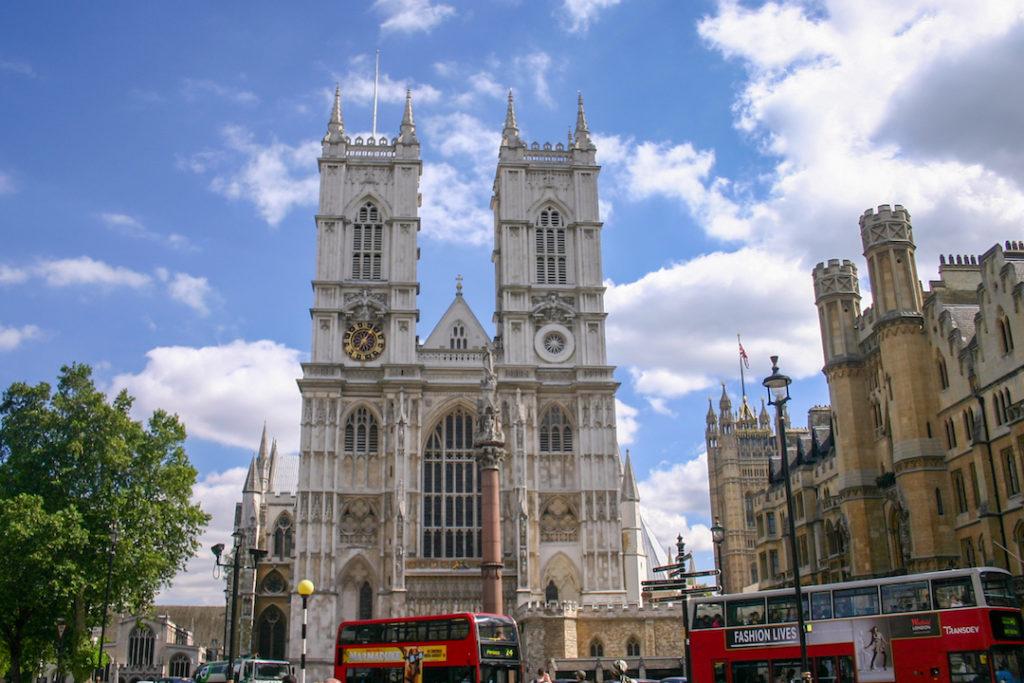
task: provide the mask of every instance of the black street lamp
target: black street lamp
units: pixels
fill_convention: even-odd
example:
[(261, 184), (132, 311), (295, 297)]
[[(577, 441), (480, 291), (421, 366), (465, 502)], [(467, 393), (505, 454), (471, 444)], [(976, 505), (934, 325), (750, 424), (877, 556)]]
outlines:
[[(211, 549), (215, 557), (215, 563), (216, 567), (232, 567), (232, 591), (230, 617), (230, 634), (228, 644), (228, 672), (227, 676), (229, 681), (235, 681), (233, 665), (236, 657), (236, 634), (239, 573), (242, 565), (240, 550), (243, 534), (242, 530), (237, 530), (232, 534), (234, 541), (231, 563), (221, 562), (221, 557), (225, 548), (224, 544), (216, 544)], [(252, 556), (254, 568), (267, 553), (266, 549), (250, 548), (249, 552)]]
[(62, 659), (64, 634), (66, 630), (67, 625), (64, 618), (58, 618), (55, 625), (56, 627), (58, 640), (57, 645), (57, 660), (56, 683), (63, 683)]
[(95, 680), (100, 681), (105, 679), (103, 661), (103, 650), (105, 639), (105, 629), (107, 624), (113, 565), (119, 533), (116, 520), (111, 524), (110, 533), (110, 546), (108, 552), (108, 560), (107, 573), (106, 577), (100, 639), (98, 649)]
[(807, 652), (806, 633), (797, 545), (795, 530), (795, 520), (789, 469), (784, 415), (786, 403), (790, 400), (789, 387), (792, 381), (789, 377), (780, 373), (778, 366), (778, 356), (771, 356), (772, 374), (762, 381), (768, 392), (769, 404), (775, 406), (776, 410), (778, 438), (781, 457), (781, 472), (784, 484), (788, 522), (790, 560), (793, 571), (795, 595), (803, 678), (810, 681), (811, 676)]
[(721, 556), (721, 546), (725, 537), (725, 530), (722, 526), (718, 517), (716, 517), (713, 524), (710, 529), (714, 546), (717, 566), (719, 570), (719, 582), (723, 593), (727, 592), (725, 588), (725, 574), (724, 567)]

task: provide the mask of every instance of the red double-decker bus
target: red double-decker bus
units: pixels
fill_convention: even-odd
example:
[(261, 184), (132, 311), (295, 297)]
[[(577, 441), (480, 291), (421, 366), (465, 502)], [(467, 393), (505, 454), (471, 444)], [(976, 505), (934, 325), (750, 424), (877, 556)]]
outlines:
[[(997, 568), (971, 568), (804, 587), (802, 607), (806, 622), (809, 665), (815, 681), (822, 683), (915, 682), (924, 683), (1019, 683), (1024, 680), (1024, 626), (1019, 601), (1013, 590), (1010, 573)], [(786, 683), (800, 679), (801, 669), (795, 594), (792, 588), (691, 599), (688, 604), (691, 671), (694, 683)]]
[(523, 683), (523, 676), (518, 629), (513, 618), (501, 615), (463, 613), (456, 614), (343, 622), (338, 629), (335, 662), (335, 677), (342, 683)]

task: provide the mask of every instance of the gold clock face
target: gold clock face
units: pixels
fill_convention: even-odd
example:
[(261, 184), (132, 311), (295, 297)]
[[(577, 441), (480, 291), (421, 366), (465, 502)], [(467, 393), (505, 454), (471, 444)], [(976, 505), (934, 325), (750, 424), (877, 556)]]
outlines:
[(385, 347), (385, 338), (382, 330), (378, 326), (368, 322), (356, 322), (348, 328), (344, 334), (343, 341), (344, 350), (350, 358), (360, 361), (368, 361), (376, 359), (382, 354)]

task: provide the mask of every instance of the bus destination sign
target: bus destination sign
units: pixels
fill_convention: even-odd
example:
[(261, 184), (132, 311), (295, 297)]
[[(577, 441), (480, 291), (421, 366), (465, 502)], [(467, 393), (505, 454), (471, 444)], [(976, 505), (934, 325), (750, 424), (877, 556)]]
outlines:
[(518, 647), (513, 645), (490, 645), (482, 644), (480, 650), (480, 655), (482, 659), (518, 659)]
[(799, 634), (797, 626), (764, 626), (728, 629), (727, 634), (727, 648), (735, 648), (797, 643)]

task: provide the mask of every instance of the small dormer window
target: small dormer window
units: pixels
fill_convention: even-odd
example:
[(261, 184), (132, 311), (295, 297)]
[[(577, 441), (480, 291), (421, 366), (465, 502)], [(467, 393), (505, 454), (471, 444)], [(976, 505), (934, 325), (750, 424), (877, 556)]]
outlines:
[(457, 321), (452, 326), (450, 338), (450, 349), (455, 350), (463, 350), (467, 349), (468, 340), (467, 340), (465, 324), (461, 321)]

